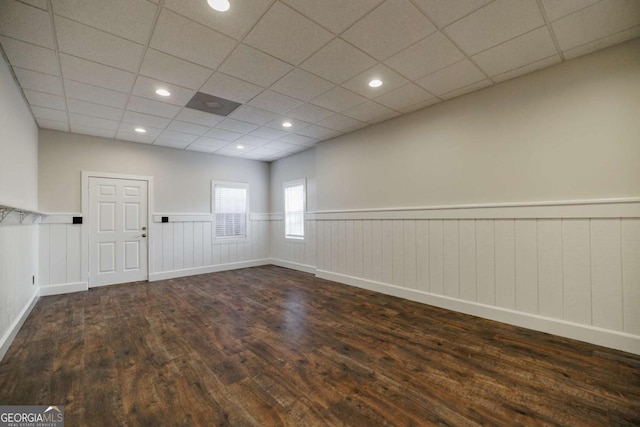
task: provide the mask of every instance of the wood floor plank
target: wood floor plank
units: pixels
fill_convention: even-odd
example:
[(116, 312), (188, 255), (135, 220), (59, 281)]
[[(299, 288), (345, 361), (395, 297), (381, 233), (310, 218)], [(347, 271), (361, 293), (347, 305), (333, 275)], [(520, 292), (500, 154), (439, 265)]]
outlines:
[(308, 274), (273, 266), (268, 266), (147, 283), (137, 283), (93, 289), (88, 292), (40, 298), (0, 365), (0, 404), (63, 404), (68, 425), (301, 426), (558, 425), (640, 425), (640, 356), (625, 353), (391, 297), (323, 280)]

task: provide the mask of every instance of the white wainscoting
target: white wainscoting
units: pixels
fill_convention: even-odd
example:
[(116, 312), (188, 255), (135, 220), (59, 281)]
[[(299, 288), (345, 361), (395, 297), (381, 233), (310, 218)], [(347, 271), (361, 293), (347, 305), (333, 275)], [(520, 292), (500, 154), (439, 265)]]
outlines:
[(38, 299), (38, 250), (38, 226), (26, 221), (21, 222), (19, 213), (11, 214), (0, 225), (0, 361), (2, 359)]
[[(403, 212), (390, 211), (387, 219), (353, 219), (355, 212), (317, 213), (317, 275), (321, 277), (447, 308), (633, 352), (640, 353), (640, 219), (638, 203), (586, 206), (582, 212), (594, 209), (607, 214), (594, 219), (577, 214), (573, 204), (563, 209), (557, 205), (548, 206), (559, 218), (529, 218), (523, 213), (521, 218), (509, 219), (495, 213), (495, 206), (489, 211), (476, 213), (480, 218), (466, 218), (467, 212), (449, 208), (439, 216), (437, 212), (421, 213), (407, 212), (408, 219), (403, 219)], [(385, 212), (374, 212), (374, 218), (384, 218)], [(426, 214), (432, 219), (412, 219)], [(535, 206), (537, 214), (546, 206)], [(371, 218), (372, 212), (358, 214)]]
[(39, 226), (40, 241), (39, 246), (39, 275), (40, 295), (45, 296), (88, 290), (87, 282), (82, 280), (81, 255), (81, 238), (82, 224), (72, 224), (72, 216), (83, 216), (79, 213), (55, 213), (47, 216)]
[(303, 271), (315, 274), (316, 266), (316, 224), (315, 220), (305, 219), (305, 240), (299, 240), (285, 239), (284, 221), (282, 215), (273, 215), (271, 219), (270, 236), (270, 245), (271, 249), (270, 254), (272, 264)]
[[(150, 236), (152, 244), (149, 281), (152, 281), (197, 274), (269, 264), (269, 222), (266, 216), (252, 214), (248, 224), (250, 228), (248, 241), (222, 243), (212, 241), (212, 220), (202, 221), (201, 215), (190, 216), (183, 213), (177, 221), (165, 223), (155, 222), (151, 225), (151, 232)], [(154, 214), (155, 217), (172, 216), (165, 214)]]

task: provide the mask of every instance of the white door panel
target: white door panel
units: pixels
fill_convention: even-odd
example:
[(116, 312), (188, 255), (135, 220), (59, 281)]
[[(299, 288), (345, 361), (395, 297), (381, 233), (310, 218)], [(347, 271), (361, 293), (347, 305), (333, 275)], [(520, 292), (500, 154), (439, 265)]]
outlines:
[(147, 181), (90, 177), (89, 182), (89, 247), (90, 269), (89, 283), (90, 287), (144, 280), (148, 279), (147, 254)]

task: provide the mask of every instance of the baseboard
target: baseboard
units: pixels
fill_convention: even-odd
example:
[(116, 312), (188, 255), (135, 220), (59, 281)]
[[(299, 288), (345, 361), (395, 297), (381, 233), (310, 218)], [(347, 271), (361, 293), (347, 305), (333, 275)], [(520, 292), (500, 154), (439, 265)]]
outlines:
[(4, 335), (0, 341), (0, 362), (3, 359), (10, 346), (38, 300), (39, 293), (36, 291), (29, 302), (25, 306), (21, 311), (15, 321), (11, 325), (8, 331)]
[(76, 292), (87, 291), (88, 289), (88, 282), (72, 282), (74, 283), (69, 283), (53, 285), (41, 286), (40, 289), (40, 296), (48, 296), (64, 294)]
[(313, 274), (317, 273), (316, 272), (316, 267), (309, 265), (297, 263), (289, 261), (277, 259), (270, 259), (270, 263), (274, 265), (291, 269), (305, 272)]
[(413, 289), (409, 289), (374, 281), (322, 270), (316, 270), (317, 277), (418, 302), (521, 327), (547, 333), (640, 355), (640, 336), (565, 321), (482, 304), (429, 293)]
[(186, 269), (174, 270), (163, 272), (149, 274), (149, 282), (189, 276), (238, 269), (266, 265), (270, 264), (270, 259), (258, 259), (260, 260), (255, 260), (230, 263)]

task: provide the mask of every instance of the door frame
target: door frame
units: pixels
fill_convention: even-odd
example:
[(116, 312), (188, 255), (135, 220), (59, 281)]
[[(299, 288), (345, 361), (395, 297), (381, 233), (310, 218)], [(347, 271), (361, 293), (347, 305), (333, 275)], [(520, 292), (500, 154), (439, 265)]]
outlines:
[(90, 227), (89, 178), (102, 178), (147, 181), (147, 247), (147, 281), (153, 269), (152, 261), (154, 258), (152, 253), (154, 245), (152, 243), (153, 235), (152, 230), (154, 206), (153, 176), (147, 176), (102, 172), (82, 171), (81, 182), (81, 197), (83, 222), (81, 228), (81, 281), (86, 282), (91, 289), (91, 284), (89, 256), (89, 231)]

